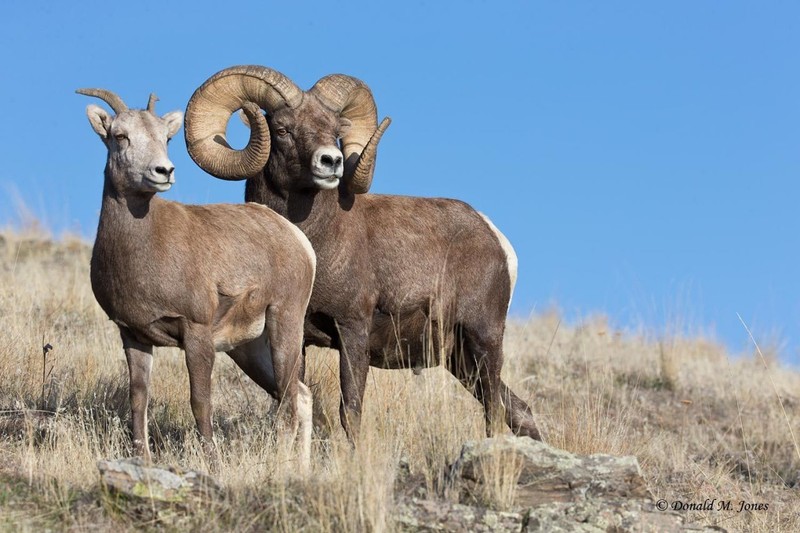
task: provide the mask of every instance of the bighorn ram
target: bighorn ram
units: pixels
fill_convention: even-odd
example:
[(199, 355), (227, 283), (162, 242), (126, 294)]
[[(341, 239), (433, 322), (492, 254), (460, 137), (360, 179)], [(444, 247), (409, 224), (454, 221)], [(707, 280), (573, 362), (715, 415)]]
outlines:
[[(177, 110), (159, 117), (154, 113), (155, 98), (152, 94), (146, 110), (130, 110), (116, 94), (102, 89), (81, 89), (76, 92), (102, 99), (117, 113), (113, 117), (96, 104), (86, 107), (89, 121), (108, 149), (100, 220), (91, 260), (91, 283), (97, 301), (119, 328), (129, 368), (133, 442), (137, 452), (149, 458), (147, 411), (153, 346), (178, 346), (184, 349), (189, 374), (191, 407), (200, 435), (209, 451), (213, 450), (211, 411), (211, 375), (216, 351), (226, 351), (247, 375), (279, 401), (284, 438), (291, 441), (296, 434), (303, 467), (309, 463), (311, 430), (311, 393), (301, 381), (303, 321), (315, 274), (315, 255), (307, 238), (287, 220), (260, 204), (188, 206), (156, 197), (154, 193), (168, 191), (174, 182), (174, 168), (167, 154), (167, 142), (180, 128), (183, 114)], [(257, 106), (246, 106), (245, 112), (261, 116)]]
[[(515, 433), (540, 438), (529, 407), (500, 380), (505, 320), (516, 275), (517, 258), (507, 239), (485, 217), (466, 204), (456, 200), (367, 194), (373, 175), (377, 145), (390, 120), (377, 123), (377, 109), (370, 90), (362, 81), (345, 75), (327, 75), (305, 92), (279, 72), (261, 66), (237, 66), (218, 72), (197, 89), (186, 108), (185, 135), (190, 155), (200, 167), (216, 177), (228, 180), (246, 179), (245, 200), (267, 205), (297, 225), (308, 237), (318, 257), (317, 277), (306, 316), (304, 344), (330, 347), (340, 350), (341, 422), (352, 441), (357, 438), (368, 367), (419, 369), (442, 362), (484, 405), (487, 434), (492, 435), (504, 418)], [(246, 113), (251, 130), (249, 142), (243, 150), (232, 150), (226, 142), (226, 126), (232, 112), (256, 103), (267, 115)]]

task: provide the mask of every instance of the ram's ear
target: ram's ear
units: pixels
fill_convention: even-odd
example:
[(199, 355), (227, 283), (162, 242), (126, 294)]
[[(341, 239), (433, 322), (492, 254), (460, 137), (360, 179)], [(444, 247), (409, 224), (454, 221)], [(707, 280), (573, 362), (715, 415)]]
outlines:
[(249, 120), (243, 110), (239, 110), (238, 115), (242, 123), (243, 123), (249, 130), (250, 126)]
[(183, 111), (174, 111), (165, 114), (162, 118), (167, 124), (168, 128), (168, 139), (171, 139), (177, 132), (180, 128), (182, 124), (183, 120)]
[(338, 127), (338, 132), (339, 136), (343, 136), (351, 129), (352, 125), (352, 121), (346, 118), (340, 117)]
[(105, 141), (108, 139), (109, 134), (113, 117), (106, 111), (103, 108), (93, 104), (89, 104), (86, 109), (86, 112), (90, 123), (95, 132)]
[[(249, 129), (250, 129), (250, 124), (249, 120), (243, 110), (239, 110), (238, 115), (242, 123)], [(262, 114), (266, 115), (267, 114), (262, 112)]]

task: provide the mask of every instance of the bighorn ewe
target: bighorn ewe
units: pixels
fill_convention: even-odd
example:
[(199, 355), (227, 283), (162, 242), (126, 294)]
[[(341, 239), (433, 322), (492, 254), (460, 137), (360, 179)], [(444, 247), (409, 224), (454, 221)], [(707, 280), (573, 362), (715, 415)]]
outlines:
[[(208, 450), (213, 450), (211, 411), (211, 375), (216, 351), (226, 351), (247, 375), (281, 403), (284, 437), (291, 441), (299, 431), (298, 442), (303, 467), (309, 463), (311, 428), (311, 393), (301, 381), (303, 321), (315, 274), (315, 256), (307, 238), (287, 220), (260, 204), (189, 206), (161, 199), (154, 194), (168, 190), (174, 182), (174, 168), (167, 154), (167, 143), (180, 127), (183, 115), (178, 110), (159, 117), (154, 113), (155, 95), (151, 95), (147, 110), (130, 110), (116, 94), (100, 89), (81, 89), (76, 92), (102, 99), (117, 113), (113, 117), (96, 104), (86, 107), (89, 121), (108, 149), (101, 214), (91, 261), (91, 281), (96, 300), (119, 328), (129, 369), (133, 441), (137, 452), (149, 458), (147, 410), (153, 346), (178, 346), (184, 349), (189, 374), (191, 407), (200, 434)], [(249, 114), (261, 116), (257, 106), (244, 107)]]
[[(261, 66), (239, 66), (226, 69), (209, 78), (193, 95), (186, 110), (185, 135), (190, 155), (206, 172), (226, 180), (246, 179), (245, 200), (267, 205), (297, 225), (308, 236), (318, 257), (317, 275), (306, 318), (304, 344), (331, 347), (340, 350), (341, 422), (352, 441), (357, 438), (368, 366), (417, 369), (442, 362), (484, 405), (487, 434), (491, 435), (502, 421), (505, 404), (505, 420), (515, 433), (540, 438), (529, 407), (501, 381), (505, 320), (516, 275), (516, 257), (507, 239), (485, 217), (463, 202), (454, 200), (367, 194), (373, 175), (377, 145), (390, 120), (386, 117), (378, 127), (375, 103), (368, 87), (358, 79), (343, 75), (327, 75), (305, 93), (283, 74)], [(267, 115), (246, 113), (251, 130), (249, 142), (243, 150), (232, 150), (225, 140), (226, 126), (231, 113), (255, 102)]]

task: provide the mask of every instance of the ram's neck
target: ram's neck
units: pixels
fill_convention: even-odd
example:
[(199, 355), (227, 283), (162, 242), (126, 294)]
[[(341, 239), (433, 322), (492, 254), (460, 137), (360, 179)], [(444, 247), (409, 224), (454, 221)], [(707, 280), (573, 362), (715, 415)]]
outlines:
[(267, 206), (299, 227), (311, 241), (316, 250), (318, 244), (314, 242), (326, 228), (335, 223), (352, 205), (352, 199), (342, 198), (338, 190), (317, 190), (289, 191), (278, 190), (274, 185), (268, 174), (264, 173), (247, 180), (245, 191), (245, 201), (259, 203)]
[(287, 200), (282, 192), (271, 187), (266, 176), (262, 172), (257, 175), (246, 180), (245, 187), (245, 201), (259, 203), (265, 205), (285, 217), (287, 216)]

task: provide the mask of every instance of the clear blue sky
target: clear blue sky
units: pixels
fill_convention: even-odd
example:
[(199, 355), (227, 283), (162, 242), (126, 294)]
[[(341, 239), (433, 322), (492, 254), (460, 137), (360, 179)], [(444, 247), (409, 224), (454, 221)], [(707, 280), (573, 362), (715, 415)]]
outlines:
[[(521, 317), (556, 305), (570, 322), (593, 313), (606, 313), (614, 326), (662, 333), (678, 326), (712, 334), (736, 352), (747, 348), (748, 339), (737, 312), (765, 345), (779, 341), (785, 361), (800, 363), (800, 61), (800, 4), (793, 2), (681, 1), (659, 2), (517, 2), (461, 1), (349, 2), (54, 2), (6, 0), (0, 6), (1, 121), (0, 226), (16, 220), (16, 196), (57, 233), (67, 228), (92, 238), (98, 218), (105, 150), (86, 120), (84, 109), (91, 99), (74, 94), (75, 88), (96, 86), (115, 90), (132, 106), (144, 106), (150, 90), (160, 95), (160, 112), (183, 109), (194, 89), (217, 70), (236, 64), (261, 64), (280, 70), (305, 89), (327, 73), (341, 72), (362, 78), (373, 90), (381, 114), (394, 119), (382, 142), (373, 192), (461, 198), (489, 215), (516, 247), (521, 269), (511, 313)], [(170, 147), (178, 182), (166, 197), (192, 203), (241, 202), (244, 185), (214, 180), (195, 167), (180, 136)]]

